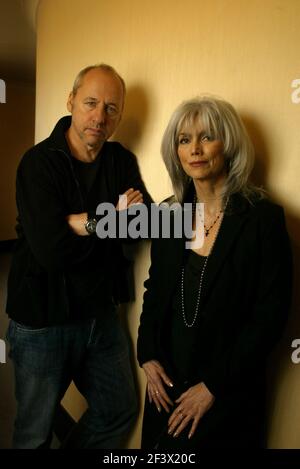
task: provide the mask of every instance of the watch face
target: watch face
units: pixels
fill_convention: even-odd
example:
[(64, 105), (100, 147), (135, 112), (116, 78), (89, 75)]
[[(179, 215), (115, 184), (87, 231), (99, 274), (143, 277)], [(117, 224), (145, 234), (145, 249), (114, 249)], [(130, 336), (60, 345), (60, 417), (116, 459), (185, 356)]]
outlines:
[(92, 234), (96, 232), (97, 220), (95, 219), (88, 219), (88, 220), (85, 225), (86, 231), (90, 234)]

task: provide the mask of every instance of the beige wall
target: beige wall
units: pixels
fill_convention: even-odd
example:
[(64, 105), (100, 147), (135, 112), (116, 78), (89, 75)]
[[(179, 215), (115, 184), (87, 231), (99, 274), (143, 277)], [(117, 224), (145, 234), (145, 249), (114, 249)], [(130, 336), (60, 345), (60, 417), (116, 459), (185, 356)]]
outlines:
[(35, 92), (35, 87), (31, 84), (16, 83), (11, 81), (6, 81), (6, 103), (0, 103), (0, 165), (1, 169), (0, 178), (1, 195), (0, 200), (0, 240), (7, 240), (15, 238), (16, 234), (14, 229), (16, 222), (15, 183), (16, 169), (22, 155), (28, 148), (34, 144)]
[[(300, 38), (299, 20), (300, 6), (299, 0), (186, 0), (180, 3), (169, 0), (106, 0), (41, 0), (38, 19), (36, 139), (40, 140), (48, 135), (58, 117), (65, 113), (65, 100), (75, 75), (79, 69), (91, 63), (106, 62), (114, 65), (124, 77), (129, 88), (125, 116), (116, 137), (137, 154), (143, 176), (156, 201), (169, 195), (171, 190), (159, 153), (160, 140), (170, 114), (176, 105), (184, 99), (205, 92), (217, 94), (232, 102), (242, 115), (256, 146), (258, 159), (256, 180), (265, 184), (279, 203), (284, 204), (296, 258), (296, 270), (299, 275), (299, 228), (300, 205), (298, 174), (300, 169), (300, 135), (299, 128), (300, 104), (292, 102), (292, 81), (300, 77), (298, 46)], [(294, 311), (287, 334), (271, 363), (269, 402), (269, 446), (279, 448), (300, 447), (300, 368), (290, 362), (290, 341), (300, 335), (299, 312), (299, 298), (295, 297)], [(148, 245), (139, 249), (135, 268), (137, 300), (129, 309), (128, 315), (131, 337), (135, 343), (143, 290), (142, 283), (148, 268)], [(81, 405), (71, 391), (65, 400), (65, 404), (77, 417), (80, 413)], [(129, 444), (136, 448), (139, 443), (139, 424)], [(144, 380), (138, 370), (141, 393)]]

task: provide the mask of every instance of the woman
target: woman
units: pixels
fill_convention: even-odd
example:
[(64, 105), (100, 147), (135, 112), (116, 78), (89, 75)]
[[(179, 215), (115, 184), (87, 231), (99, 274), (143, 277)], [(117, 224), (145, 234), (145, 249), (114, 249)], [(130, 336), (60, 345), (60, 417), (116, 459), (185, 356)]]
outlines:
[[(138, 339), (138, 359), (147, 377), (147, 389), (143, 424), (142, 447), (170, 449), (231, 448), (253, 448), (263, 446), (265, 358), (282, 333), (290, 306), (291, 290), (291, 252), (282, 208), (265, 199), (264, 192), (250, 184), (249, 177), (253, 166), (254, 154), (252, 145), (240, 118), (229, 103), (209, 96), (184, 102), (175, 110), (164, 134), (162, 144), (162, 155), (173, 184), (174, 200), (182, 204), (186, 202), (202, 202), (204, 206), (204, 243), (196, 249), (185, 249), (185, 239), (160, 239), (152, 241), (151, 265), (147, 281)], [(195, 227), (195, 208), (193, 214)]]

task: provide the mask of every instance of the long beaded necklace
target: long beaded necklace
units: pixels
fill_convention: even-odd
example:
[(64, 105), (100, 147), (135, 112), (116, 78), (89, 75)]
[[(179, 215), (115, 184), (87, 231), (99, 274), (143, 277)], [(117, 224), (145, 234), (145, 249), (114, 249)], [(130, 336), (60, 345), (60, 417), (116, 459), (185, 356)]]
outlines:
[[(193, 327), (196, 321), (198, 314), (201, 296), (203, 281), (205, 271), (208, 261), (208, 259), (211, 254), (216, 240), (220, 229), (221, 224), (220, 224), (214, 240), (208, 255), (206, 256), (201, 273), (200, 278), (198, 291), (197, 296), (195, 311), (193, 319), (191, 323), (188, 323), (185, 311), (184, 296), (184, 277), (185, 269), (183, 265), (181, 275), (181, 307), (184, 325), (189, 328)], [(207, 229), (204, 227), (206, 231), (204, 236), (208, 236), (209, 232), (221, 215), (221, 213), (225, 211), (228, 199), (223, 209), (221, 209), (217, 217), (211, 226)], [(193, 212), (195, 213), (196, 207), (196, 197), (195, 195)]]

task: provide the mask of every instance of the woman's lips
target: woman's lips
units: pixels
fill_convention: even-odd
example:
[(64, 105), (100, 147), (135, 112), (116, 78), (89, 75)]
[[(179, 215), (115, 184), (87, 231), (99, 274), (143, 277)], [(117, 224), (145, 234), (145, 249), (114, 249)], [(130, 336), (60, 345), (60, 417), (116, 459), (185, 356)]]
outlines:
[(195, 167), (200, 167), (205, 165), (209, 162), (207, 161), (197, 161), (195, 162), (190, 163), (189, 162), (190, 166)]

